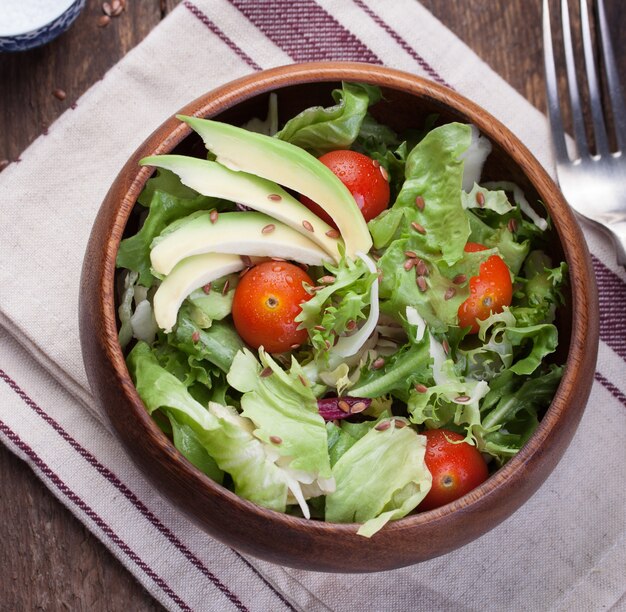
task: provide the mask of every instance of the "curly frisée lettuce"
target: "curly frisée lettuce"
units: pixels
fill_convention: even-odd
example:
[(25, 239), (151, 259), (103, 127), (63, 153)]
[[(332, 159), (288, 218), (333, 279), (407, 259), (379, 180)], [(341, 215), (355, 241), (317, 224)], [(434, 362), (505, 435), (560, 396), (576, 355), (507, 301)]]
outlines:
[[(487, 458), (492, 472), (515, 455), (532, 435), (556, 391), (564, 369), (557, 361), (558, 331), (555, 322), (568, 278), (567, 264), (550, 258), (550, 221), (538, 202), (529, 202), (519, 186), (504, 180), (485, 184), (480, 176), (492, 146), (473, 126), (456, 123), (439, 125), (435, 115), (405, 131), (397, 131), (380, 120), (381, 91), (369, 85), (345, 83), (333, 93), (334, 105), (306, 109), (280, 125), (280, 99), (272, 94), (267, 119), (251, 121), (242, 128), (183, 117), (220, 150), (206, 153), (210, 162), (181, 157), (143, 160), (161, 167), (142, 192), (134, 221), (138, 229), (123, 240), (118, 251), (120, 343), (126, 350), (128, 369), (148, 412), (185, 458), (208, 477), (260, 506), (314, 520), (360, 524), (354, 531), (370, 538), (390, 522), (417, 511), (433, 480), (426, 464), (426, 430), (442, 428), (459, 434)], [(241, 277), (258, 264), (283, 258), (305, 268), (314, 285), (297, 286), (309, 297), (299, 305), (295, 321), (303, 340), (283, 353), (270, 354), (262, 346), (252, 351), (238, 332), (231, 312)], [(355, 205), (337, 212), (332, 201), (325, 211), (342, 217), (339, 233), (299, 202), (299, 195), (311, 195), (325, 175), (314, 156), (348, 148), (368, 156), (390, 184), (390, 207), (366, 224)], [(513, 286), (511, 302), (478, 316), (478, 326), (460, 327), (459, 310), (473, 294), (474, 282), (494, 255), (505, 263)], [(219, 250), (214, 239), (240, 249), (228, 255), (232, 265), (206, 268)], [(200, 264), (178, 237), (192, 226), (203, 253)], [(175, 282), (186, 290), (176, 292), (176, 304), (167, 303), (167, 325), (159, 315), (165, 289)], [(244, 144), (250, 131), (259, 132), (242, 162), (232, 141)], [(175, 267), (152, 266), (165, 242)], [(254, 158), (270, 141), (271, 169)], [(321, 249), (334, 255), (301, 262), (302, 253)], [(281, 181), (281, 155), (294, 154)], [(308, 178), (297, 177), (298, 162), (305, 159)], [(280, 224), (297, 231), (298, 249)], [(334, 193), (351, 196), (332, 176)], [(219, 197), (202, 196), (182, 182)], [(465, 250), (468, 241), (485, 248)], [(301, 193), (294, 185), (304, 185), (311, 193)]]

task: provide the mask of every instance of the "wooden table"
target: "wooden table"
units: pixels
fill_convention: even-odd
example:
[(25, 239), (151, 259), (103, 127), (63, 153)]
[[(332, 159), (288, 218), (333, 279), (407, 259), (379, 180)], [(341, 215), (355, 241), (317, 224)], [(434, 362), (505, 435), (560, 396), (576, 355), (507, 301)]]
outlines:
[[(145, 611), (162, 609), (94, 536), (60, 504), (26, 466), (0, 446), (0, 543), (0, 610), (36, 610)], [(100, 0), (88, 0), (86, 8), (69, 32), (46, 47), (21, 54), (0, 55), (0, 160), (13, 160), (52, 122), (129, 50), (141, 41), (180, 0), (128, 0), (127, 11), (103, 28), (98, 27), (98, 20), (102, 15)], [(541, 0), (422, 0), (423, 4), (531, 102), (543, 110), (545, 105), (541, 37)], [(626, 53), (621, 35), (626, 29), (626, 5), (619, 0), (605, 0), (620, 64), (620, 73), (626, 83)], [(67, 95), (62, 101), (52, 94), (59, 88)]]

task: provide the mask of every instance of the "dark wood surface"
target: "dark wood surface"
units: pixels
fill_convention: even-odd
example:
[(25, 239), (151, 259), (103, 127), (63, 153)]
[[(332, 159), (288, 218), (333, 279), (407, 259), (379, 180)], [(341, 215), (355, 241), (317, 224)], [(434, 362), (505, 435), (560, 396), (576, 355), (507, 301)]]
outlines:
[[(15, 610), (161, 610), (159, 606), (96, 539), (54, 498), (25, 465), (0, 447), (0, 478), (3, 486), (0, 501), (0, 609)], [(86, 9), (68, 33), (46, 47), (22, 54), (0, 56), (0, 160), (13, 160), (61, 113), (150, 31), (179, 0), (129, 0), (128, 10), (104, 29), (97, 28), (101, 2), (88, 0)], [(540, 0), (512, 0), (505, 2), (490, 0), (422, 0), (423, 4), (521, 93), (540, 108), (544, 108), (543, 74), (541, 52)], [(626, 77), (626, 51), (621, 34), (626, 29), (626, 6), (619, 0), (605, 0), (622, 75)], [(58, 87), (67, 93), (65, 100), (59, 100), (51, 94)]]

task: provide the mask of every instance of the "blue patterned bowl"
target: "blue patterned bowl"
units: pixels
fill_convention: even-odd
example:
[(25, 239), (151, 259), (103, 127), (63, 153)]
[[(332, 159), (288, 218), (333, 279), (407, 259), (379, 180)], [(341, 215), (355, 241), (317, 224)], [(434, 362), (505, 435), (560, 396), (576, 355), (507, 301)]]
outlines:
[(76, 0), (72, 2), (68, 0), (64, 5), (59, 6), (59, 12), (46, 23), (33, 23), (30, 30), (11, 32), (8, 24), (3, 24), (0, 18), (0, 52), (12, 52), (28, 50), (48, 43), (68, 29), (85, 6), (85, 0)]

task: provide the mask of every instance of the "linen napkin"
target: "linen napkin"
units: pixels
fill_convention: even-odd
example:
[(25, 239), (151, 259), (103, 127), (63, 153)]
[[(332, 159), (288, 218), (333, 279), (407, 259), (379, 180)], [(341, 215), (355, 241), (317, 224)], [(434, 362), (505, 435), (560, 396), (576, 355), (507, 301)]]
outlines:
[(193, 98), (234, 78), (272, 66), (312, 60), (352, 60), (383, 64), (421, 75), (451, 87), (482, 105), (516, 133), (551, 172), (552, 165), (546, 119), (414, 0), (381, 3), (374, 0), (186, 0), (48, 130), (0, 175), (0, 198), (2, 230), (0, 280), (0, 435), (4, 444), (30, 465), (45, 484), (113, 553), (166, 608), (173, 610), (517, 610), (567, 610), (626, 609), (626, 474), (623, 451), (626, 436), (626, 273), (616, 266), (611, 246), (590, 228), (585, 228), (598, 278), (602, 319), (596, 382), (583, 421), (565, 457), (537, 494), (508, 520), (488, 534), (451, 554), (408, 568), (371, 575), (333, 575), (284, 568), (244, 556), (208, 537), (162, 499), (129, 461), (94, 405), (84, 374), (78, 337), (78, 287), (82, 260), (92, 224), (102, 199), (126, 159), (153, 129)]

